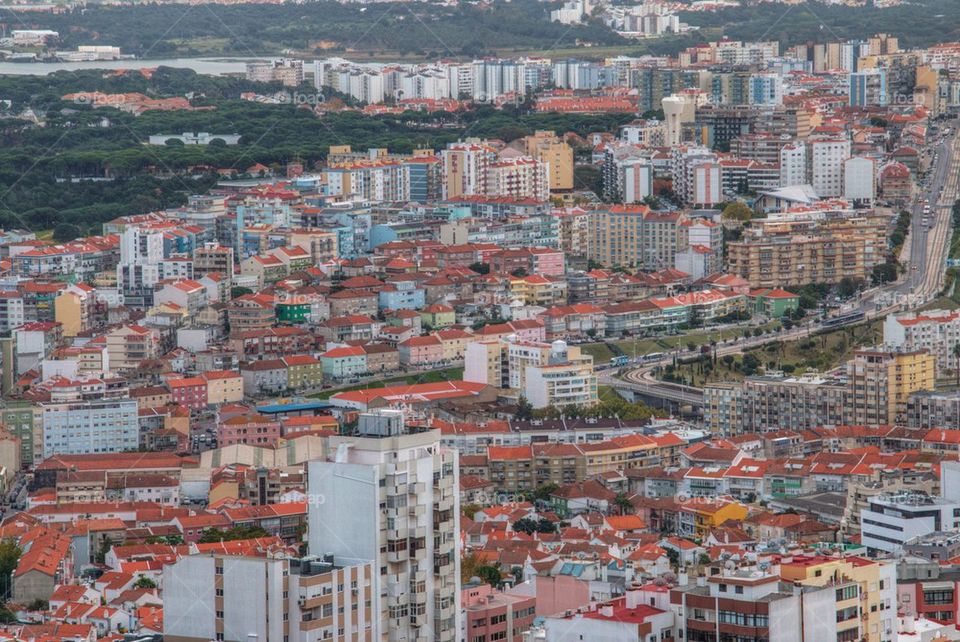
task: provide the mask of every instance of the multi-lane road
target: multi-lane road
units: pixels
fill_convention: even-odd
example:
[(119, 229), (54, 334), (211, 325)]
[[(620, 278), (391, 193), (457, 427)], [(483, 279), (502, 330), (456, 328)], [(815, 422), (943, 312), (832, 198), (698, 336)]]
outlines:
[[(952, 133), (928, 150), (935, 157), (924, 185), (918, 186), (918, 192), (913, 202), (906, 271), (897, 282), (865, 291), (856, 304), (869, 320), (894, 312), (918, 308), (935, 298), (942, 287), (951, 231), (951, 213), (953, 204), (960, 196), (960, 136), (956, 135), (957, 121), (947, 123)], [(628, 371), (618, 378), (614, 372), (605, 372), (599, 375), (600, 384), (634, 392), (649, 399), (657, 399), (678, 405), (703, 406), (703, 393), (699, 388), (659, 381), (652, 376), (652, 369), (660, 364), (653, 362)], [(734, 354), (773, 341), (800, 339), (817, 328), (812, 321), (775, 335), (735, 340), (718, 345), (716, 349), (718, 355)], [(925, 217), (925, 203), (930, 205), (930, 213)]]

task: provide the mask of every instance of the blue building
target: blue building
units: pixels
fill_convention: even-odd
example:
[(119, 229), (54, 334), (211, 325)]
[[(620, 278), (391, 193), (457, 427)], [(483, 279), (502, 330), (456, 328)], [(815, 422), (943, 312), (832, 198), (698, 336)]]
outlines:
[(886, 74), (884, 69), (871, 69), (851, 73), (849, 85), (849, 105), (856, 107), (867, 107), (871, 106), (882, 107), (888, 105)]

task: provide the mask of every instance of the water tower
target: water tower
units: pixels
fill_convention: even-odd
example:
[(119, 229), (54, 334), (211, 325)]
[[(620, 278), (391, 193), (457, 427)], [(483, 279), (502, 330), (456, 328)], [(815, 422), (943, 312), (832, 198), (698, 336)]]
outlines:
[(681, 140), (681, 120), (683, 112), (685, 108), (685, 100), (682, 96), (672, 95), (662, 99), (662, 106), (665, 117), (665, 143), (669, 148), (680, 144)]

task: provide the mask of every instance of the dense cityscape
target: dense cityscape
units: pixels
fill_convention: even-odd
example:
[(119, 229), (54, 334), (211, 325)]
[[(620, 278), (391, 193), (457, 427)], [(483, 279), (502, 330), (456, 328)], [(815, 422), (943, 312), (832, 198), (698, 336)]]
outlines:
[(943, 0), (762, 1), (757, 0), (401, 2), (71, 2), (3, 2), (0, 29), (0, 642), (939, 642), (960, 639), (960, 5)]

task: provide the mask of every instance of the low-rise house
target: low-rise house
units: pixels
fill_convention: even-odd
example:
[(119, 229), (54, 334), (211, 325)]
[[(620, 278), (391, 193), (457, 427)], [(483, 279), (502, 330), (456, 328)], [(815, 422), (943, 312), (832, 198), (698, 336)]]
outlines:
[(312, 389), (320, 387), (323, 382), (323, 373), (321, 361), (311, 355), (291, 355), (281, 358), (288, 370), (287, 377), (287, 387), (292, 390)]
[(439, 365), (444, 361), (444, 354), (443, 345), (437, 337), (430, 335), (418, 337), (413, 337), (402, 342), (398, 346), (401, 365), (420, 367)]
[(282, 359), (266, 359), (264, 360), (241, 363), (240, 370), (243, 380), (244, 394), (248, 396), (255, 396), (281, 393), (289, 388), (287, 379), (288, 369)]
[(343, 346), (330, 349), (320, 355), (323, 375), (325, 379), (341, 380), (360, 376), (368, 372), (366, 353), (362, 346)]

